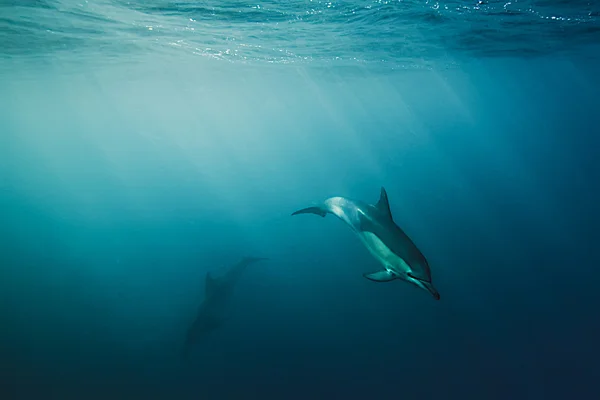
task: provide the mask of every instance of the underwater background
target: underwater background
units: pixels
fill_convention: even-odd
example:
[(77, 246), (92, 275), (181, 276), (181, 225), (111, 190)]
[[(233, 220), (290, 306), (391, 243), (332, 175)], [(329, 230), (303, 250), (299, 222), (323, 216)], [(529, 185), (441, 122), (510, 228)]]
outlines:
[[(598, 235), (600, 190), (600, 3), (574, 0), (450, 1), (410, 0), (284, 1), (0, 0), (0, 399), (558, 399), (599, 398), (600, 315)], [(294, 211), (336, 195), (376, 203), (381, 186), (387, 189), (394, 219), (427, 257), (441, 301), (402, 281), (374, 283), (361, 276), (379, 267), (349, 228), (335, 217), (291, 216)], [(228, 322), (205, 338), (187, 362), (180, 356), (186, 332), (203, 298), (205, 273), (235, 264), (245, 255), (270, 258), (247, 269), (237, 284)]]

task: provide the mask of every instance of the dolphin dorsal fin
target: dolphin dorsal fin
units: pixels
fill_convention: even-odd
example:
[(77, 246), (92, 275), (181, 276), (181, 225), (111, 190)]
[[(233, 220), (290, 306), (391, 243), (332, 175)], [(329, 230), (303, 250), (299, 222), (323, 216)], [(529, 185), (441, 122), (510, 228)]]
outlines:
[(381, 187), (380, 196), (379, 201), (375, 204), (375, 208), (380, 211), (383, 215), (385, 215), (390, 218), (389, 219), (393, 221), (387, 193), (384, 187)]
[(216, 280), (210, 273), (211, 272), (207, 272), (205, 280), (205, 297), (210, 297), (215, 290), (217, 285), (218, 284)]

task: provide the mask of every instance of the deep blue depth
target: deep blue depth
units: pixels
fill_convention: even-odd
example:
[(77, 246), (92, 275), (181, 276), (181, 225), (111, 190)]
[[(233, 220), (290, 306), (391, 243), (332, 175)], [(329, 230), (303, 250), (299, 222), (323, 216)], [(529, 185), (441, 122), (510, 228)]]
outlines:
[[(598, 397), (600, 323), (598, 318), (600, 166), (599, 7), (587, 1), (438, 2), (422, 1), (159, 2), (91, 1), (80, 4), (58, 1), (0, 1), (0, 399), (570, 399)], [(374, 283), (361, 276), (379, 267), (348, 227), (334, 217), (290, 216), (294, 211), (337, 195), (375, 203), (383, 185), (387, 190), (394, 218), (427, 257), (441, 301), (401, 281)], [(180, 357), (185, 335), (204, 294), (206, 272), (233, 265), (244, 255), (270, 258), (248, 268), (237, 285), (227, 323), (207, 337), (187, 362)]]

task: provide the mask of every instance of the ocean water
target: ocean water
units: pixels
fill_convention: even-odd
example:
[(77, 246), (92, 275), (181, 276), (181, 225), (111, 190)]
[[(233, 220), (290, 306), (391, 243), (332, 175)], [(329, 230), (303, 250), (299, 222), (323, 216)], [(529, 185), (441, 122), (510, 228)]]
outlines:
[[(420, 0), (274, 1), (0, 0), (0, 399), (595, 399), (600, 393), (599, 251), (600, 197), (600, 4), (582, 0), (442, 1)], [(379, 267), (348, 226), (334, 217), (290, 216), (295, 211), (338, 195), (376, 203), (381, 186), (387, 189), (394, 219), (427, 257), (441, 300), (400, 280), (378, 284), (362, 277)], [(204, 296), (206, 274), (236, 264), (244, 255), (270, 258), (248, 268), (237, 283), (226, 322), (204, 338), (187, 361), (180, 356), (186, 333)]]

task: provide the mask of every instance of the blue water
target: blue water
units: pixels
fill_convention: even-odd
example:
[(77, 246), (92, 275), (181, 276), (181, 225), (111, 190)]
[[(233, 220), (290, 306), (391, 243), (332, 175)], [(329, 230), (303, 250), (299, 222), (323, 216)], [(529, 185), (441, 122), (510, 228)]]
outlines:
[[(598, 399), (600, 321), (598, 317), (600, 166), (600, 4), (590, 1), (307, 1), (86, 1), (0, 0), (0, 399), (11, 399), (574, 399)], [(401, 281), (374, 283), (361, 276), (379, 267), (351, 230), (335, 217), (289, 216), (296, 210), (339, 195), (376, 203), (381, 185), (387, 189), (394, 218), (427, 257), (441, 301)], [(206, 272), (230, 266), (247, 254), (270, 259), (247, 270), (237, 285), (228, 322), (208, 336), (186, 363), (181, 356), (182, 341), (202, 299)]]

